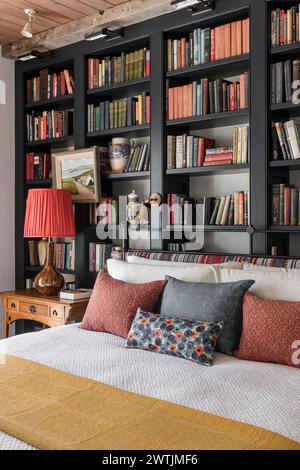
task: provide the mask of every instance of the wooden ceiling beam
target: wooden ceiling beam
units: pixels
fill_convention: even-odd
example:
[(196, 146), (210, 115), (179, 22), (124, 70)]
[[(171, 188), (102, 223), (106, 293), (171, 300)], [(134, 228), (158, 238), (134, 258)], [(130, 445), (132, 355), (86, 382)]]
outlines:
[[(171, 0), (134, 0), (113, 7), (106, 10), (101, 14), (99, 13), (81, 18), (66, 24), (44, 32), (39, 33), (30, 39), (22, 39), (11, 44), (2, 47), (2, 53), (3, 57), (12, 58), (16, 58), (33, 50), (41, 48), (52, 49), (65, 46), (83, 40), (86, 33), (91, 32), (99, 27), (108, 26), (113, 28), (124, 27), (156, 17), (173, 11), (171, 4)], [(38, 0), (38, 4), (42, 0)]]

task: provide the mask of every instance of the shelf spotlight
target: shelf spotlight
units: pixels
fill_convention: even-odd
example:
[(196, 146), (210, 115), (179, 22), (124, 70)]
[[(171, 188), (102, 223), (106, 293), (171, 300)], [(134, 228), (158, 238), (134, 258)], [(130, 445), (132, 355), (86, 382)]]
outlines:
[(120, 38), (123, 37), (123, 29), (118, 29), (112, 30), (108, 28), (102, 28), (102, 29), (88, 33), (85, 36), (85, 40), (89, 41), (93, 41), (99, 39), (107, 39), (107, 40)]
[(179, 10), (187, 8), (188, 9), (195, 13), (202, 13), (214, 9), (214, 2), (211, 0), (173, 0), (171, 4), (171, 5), (175, 10)]

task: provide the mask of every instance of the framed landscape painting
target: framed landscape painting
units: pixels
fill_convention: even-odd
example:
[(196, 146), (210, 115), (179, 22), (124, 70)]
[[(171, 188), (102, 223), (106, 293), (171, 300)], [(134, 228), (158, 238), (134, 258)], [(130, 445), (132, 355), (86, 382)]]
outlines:
[(101, 190), (100, 165), (97, 146), (93, 148), (55, 153), (52, 154), (53, 179), (55, 188), (68, 190), (71, 193), (73, 202), (84, 203), (92, 203), (99, 202), (101, 195)]

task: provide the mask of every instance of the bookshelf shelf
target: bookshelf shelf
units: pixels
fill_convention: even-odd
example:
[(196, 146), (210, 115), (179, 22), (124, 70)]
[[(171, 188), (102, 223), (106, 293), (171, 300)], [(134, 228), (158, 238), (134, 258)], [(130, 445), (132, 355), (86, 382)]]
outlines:
[(30, 111), (28, 110), (43, 109), (47, 109), (58, 106), (63, 105), (64, 107), (67, 106), (72, 105), (74, 101), (74, 95), (65, 95), (45, 100), (40, 101), (33, 103), (29, 103), (25, 105), (25, 110)]
[(172, 120), (167, 120), (166, 124), (168, 128), (184, 127), (188, 127), (194, 129), (207, 128), (216, 126), (225, 126), (234, 125), (240, 123), (246, 123), (249, 119), (249, 110), (238, 110), (236, 111), (230, 111), (218, 113), (192, 117)]
[(121, 128), (117, 128), (100, 131), (87, 133), (87, 138), (109, 137), (112, 136), (121, 134), (126, 135), (134, 136), (138, 136), (143, 134), (146, 135), (150, 132), (150, 127), (149, 123), (144, 125), (133, 126), (129, 126)]
[(232, 164), (230, 165), (225, 165), (207, 166), (191, 168), (173, 169), (166, 170), (166, 175), (179, 175), (198, 176), (202, 175), (221, 174), (229, 173), (231, 172), (240, 173), (249, 172), (249, 164)]
[(289, 103), (283, 103), (270, 105), (270, 111), (287, 111), (298, 110), (299, 112), (300, 108), (300, 105), (296, 105), (291, 102), (287, 102)]
[(298, 42), (296, 43), (291, 44), (275, 47), (270, 48), (270, 55), (273, 56), (287, 56), (300, 53), (300, 43)]
[(292, 232), (296, 233), (300, 233), (300, 226), (287, 226), (275, 225), (271, 225), (268, 229), (272, 232), (276, 232), (280, 233), (287, 232), (292, 233)]
[(131, 91), (137, 92), (143, 90), (145, 86), (150, 84), (150, 77), (144, 77), (137, 79), (118, 83), (111, 85), (93, 89), (87, 89), (87, 96), (96, 96), (109, 95), (115, 92), (120, 92), (118, 91), (126, 90), (126, 92)]
[(136, 180), (149, 179), (150, 177), (150, 171), (143, 171), (139, 172), (130, 172), (105, 174), (101, 175), (104, 180), (115, 181), (119, 181), (119, 180), (123, 181), (130, 180)]
[(43, 147), (58, 144), (60, 145), (67, 144), (72, 140), (74, 139), (74, 135), (68, 135), (70, 136), (65, 136), (58, 138), (54, 138), (42, 140), (31, 142), (26, 142), (25, 146), (27, 147), (25, 148), (38, 147)]
[(217, 76), (221, 73), (225, 73), (229, 72), (232, 74), (239, 73), (246, 70), (249, 64), (250, 55), (248, 54), (247, 54), (207, 63), (192, 67), (188, 67), (180, 69), (173, 71), (169, 71), (166, 73), (166, 77), (172, 79), (186, 79), (199, 78), (202, 74), (209, 78), (213, 78)]
[[(204, 227), (204, 231), (207, 232), (247, 232), (248, 230), (248, 226), (241, 226), (235, 225), (237, 226), (221, 225), (205, 225)], [(168, 231), (177, 231), (179, 232), (184, 230), (185, 229), (186, 231), (193, 230), (197, 227), (193, 226), (188, 226), (184, 227), (180, 226), (179, 227), (171, 226), (167, 226), (165, 230)]]
[(25, 182), (25, 186), (28, 187), (38, 187), (42, 186), (43, 187), (51, 186), (52, 184), (52, 179), (45, 179), (47, 180), (42, 179), (39, 179), (35, 180), (30, 180)]
[(297, 160), (281, 160), (271, 161), (269, 162), (269, 166), (272, 168), (288, 168), (291, 170), (300, 170), (300, 159), (295, 159)]
[[(36, 273), (40, 272), (42, 269), (42, 267), (38, 266), (25, 266), (25, 271), (29, 272)], [(65, 274), (75, 274), (75, 271), (71, 270), (62, 269), (58, 269), (60, 273)]]

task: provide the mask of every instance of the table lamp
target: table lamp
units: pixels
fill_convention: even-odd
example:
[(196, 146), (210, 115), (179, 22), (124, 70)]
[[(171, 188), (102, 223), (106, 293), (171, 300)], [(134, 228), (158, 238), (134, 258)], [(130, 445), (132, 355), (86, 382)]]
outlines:
[(24, 232), (24, 238), (48, 238), (46, 259), (43, 269), (35, 278), (35, 287), (38, 292), (43, 295), (57, 295), (64, 285), (64, 278), (56, 269), (54, 263), (54, 246), (51, 240), (52, 237), (60, 238), (75, 237), (75, 231), (74, 216), (71, 196), (69, 192), (65, 190), (55, 189), (29, 189), (26, 205), (26, 210)]

